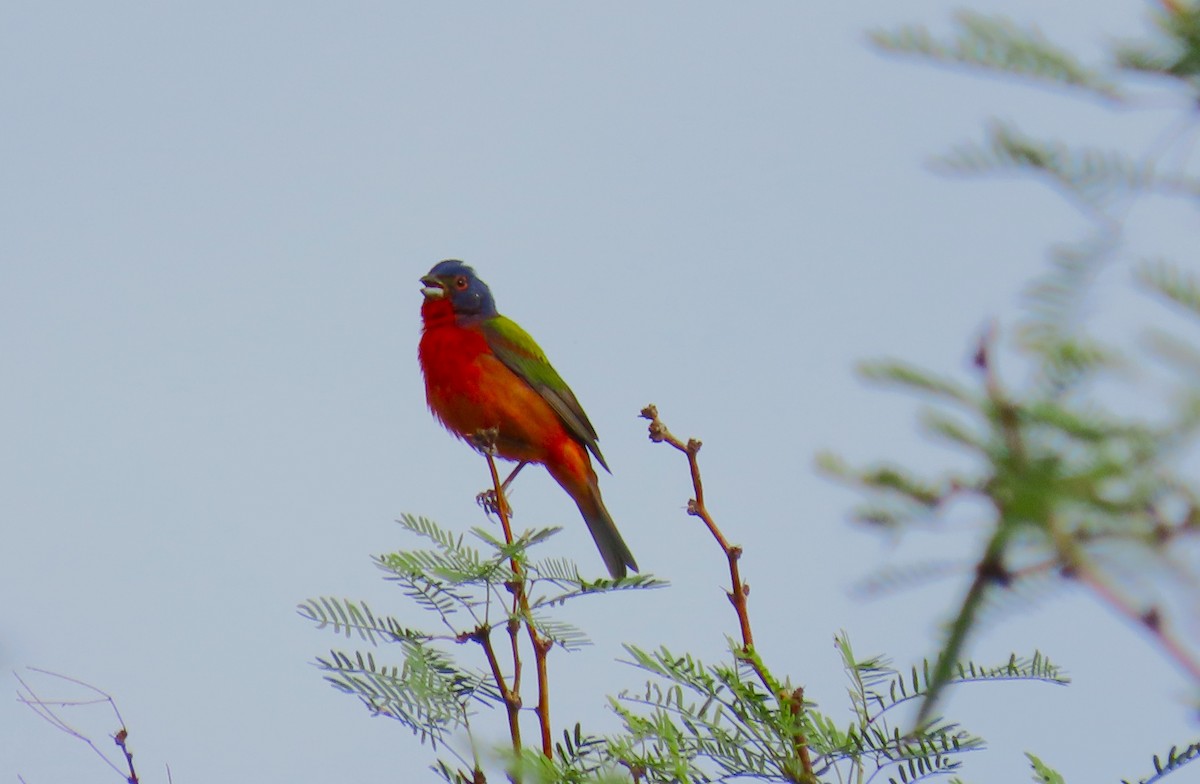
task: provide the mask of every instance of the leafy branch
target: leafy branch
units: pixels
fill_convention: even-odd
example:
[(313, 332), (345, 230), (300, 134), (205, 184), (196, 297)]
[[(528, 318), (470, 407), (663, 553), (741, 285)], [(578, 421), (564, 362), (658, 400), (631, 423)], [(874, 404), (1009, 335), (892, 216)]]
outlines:
[[(652, 651), (626, 644), (630, 664), (652, 676), (641, 692), (623, 691), (610, 703), (625, 724), (625, 733), (608, 739), (610, 753), (631, 771), (635, 782), (732, 781), (749, 776), (769, 781), (816, 782), (835, 775), (839, 781), (867, 782), (885, 774), (904, 783), (956, 771), (964, 754), (983, 748), (982, 740), (954, 724), (938, 720), (907, 734), (890, 725), (887, 714), (894, 706), (925, 696), (931, 686), (931, 665), (927, 661), (913, 669), (908, 680), (881, 657), (857, 661), (844, 634), (835, 638), (849, 680), (854, 721), (847, 727), (817, 709), (789, 679), (776, 676), (754, 647), (745, 586), (739, 567), (741, 548), (730, 544), (707, 509), (697, 457), (701, 442), (676, 438), (662, 422), (654, 406), (646, 406), (641, 415), (650, 421), (649, 438), (686, 454), (695, 495), (687, 505), (688, 513), (699, 518), (727, 557), (732, 585), (726, 595), (736, 614), (741, 640), (730, 640), (732, 662), (711, 664), (664, 646)], [(996, 680), (1036, 680), (1059, 684), (1067, 682), (1058, 669), (1037, 652), (1030, 659), (1013, 656), (1003, 665), (988, 667), (967, 661), (955, 665), (951, 682), (963, 684)]]
[[(472, 736), (475, 712), (503, 706), (510, 747), (508, 776), (512, 781), (539, 780), (549, 769), (569, 778), (600, 770), (607, 759), (597, 751), (603, 745), (578, 730), (566, 745), (552, 742), (548, 653), (555, 645), (568, 652), (588, 643), (585, 633), (553, 613), (579, 597), (660, 587), (664, 583), (644, 574), (618, 580), (587, 580), (572, 562), (559, 558), (531, 559), (528, 551), (550, 540), (560, 529), (546, 528), (515, 533), (511, 526), (510, 508), (490, 450), (495, 434), (481, 433), (476, 444), (487, 459), (493, 486), (489, 508), (499, 516), (503, 537), (477, 527), (468, 534), (454, 533), (423, 517), (404, 515), (398, 522), (408, 532), (431, 545), (427, 548), (405, 550), (374, 557), (374, 562), (417, 608), (436, 617), (439, 629), (421, 629), (374, 610), (364, 602), (332, 597), (317, 597), (301, 604), (297, 611), (320, 628), (379, 647), (399, 647), (401, 663), (386, 663), (372, 651), (334, 651), (316, 661), (330, 685), (359, 698), (372, 714), (394, 718), (433, 748), (451, 754), (453, 761), (437, 761), (433, 770), (447, 782), (481, 784), (487, 778)], [(530, 762), (522, 733), (523, 639), (532, 647), (538, 694), (534, 711), (539, 727), (538, 763)], [(466, 645), (475, 646), (481, 654), (478, 665), (463, 664), (456, 652)], [(470, 747), (458, 749), (456, 732), (465, 731)]]
[(940, 41), (921, 26), (908, 26), (896, 31), (873, 31), (870, 39), (879, 48), (896, 53), (922, 56), (935, 61), (972, 67), (1005, 75), (1015, 74), (1048, 84), (1078, 89), (1107, 100), (1114, 100), (1122, 96), (1117, 85), (1095, 68), (1085, 65), (1068, 50), (1049, 41), (1035, 27), (1022, 28), (1005, 19), (962, 10), (954, 16), (958, 34), (951, 41)]
[[(964, 384), (892, 361), (865, 367), (865, 377), (917, 393), (928, 404), (920, 416), (927, 433), (967, 454), (976, 468), (921, 476), (893, 463), (852, 469), (835, 456), (823, 455), (818, 462), (826, 472), (863, 490), (867, 500), (856, 516), (873, 526), (896, 530), (939, 517), (952, 498), (973, 497), (986, 503), (989, 532), (973, 563), (974, 578), (956, 609), (938, 653), (917, 723), (929, 721), (986, 603), (1036, 578), (1083, 585), (1099, 602), (1136, 624), (1183, 673), (1200, 685), (1200, 653), (1175, 630), (1161, 584), (1174, 579), (1193, 597), (1200, 582), (1191, 565), (1174, 554), (1200, 531), (1200, 505), (1179, 463), (1195, 444), (1200, 412), (1200, 351), (1172, 334), (1153, 333), (1149, 345), (1184, 378), (1170, 406), (1155, 421), (1102, 406), (1094, 390), (1131, 361), (1087, 334), (1082, 302), (1100, 267), (1125, 258), (1124, 223), (1134, 201), (1150, 194), (1196, 202), (1200, 181), (1182, 163), (1172, 171), (1163, 162), (1179, 131), (1141, 153), (1084, 147), (1025, 134), (1013, 122), (991, 122), (981, 142), (964, 144), (935, 162), (936, 170), (957, 175), (1032, 174), (1059, 191), (1093, 223), (1088, 238), (1053, 249), (1050, 268), (1026, 293), (1027, 316), (1017, 325), (1018, 344), (1032, 365), (1031, 383), (1012, 389), (996, 367), (996, 328), (989, 327), (975, 352), (973, 384)], [(1147, 75), (1157, 76), (1168, 97), (1177, 97), (1183, 125), (1195, 127), (1200, 85), (1200, 4), (1166, 0), (1152, 16), (1157, 31), (1145, 40), (1110, 47), (1102, 62), (1087, 65), (1034, 28), (966, 11), (956, 17), (951, 35), (940, 38), (917, 26), (873, 34), (874, 43), (886, 52), (920, 57), (935, 63), (970, 67), (1065, 88), (1122, 111), (1146, 106)], [(1155, 260), (1134, 265), (1141, 284), (1194, 317), (1200, 316), (1200, 289), (1192, 275), (1167, 262)], [(1156, 565), (1146, 570), (1112, 569), (1121, 561)]]

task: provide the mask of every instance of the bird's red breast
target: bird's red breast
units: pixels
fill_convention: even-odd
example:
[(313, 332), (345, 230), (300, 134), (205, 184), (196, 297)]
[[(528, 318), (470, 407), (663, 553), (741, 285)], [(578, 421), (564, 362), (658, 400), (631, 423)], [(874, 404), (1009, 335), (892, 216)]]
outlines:
[(458, 324), (451, 304), (443, 299), (427, 299), (422, 305), (423, 332), (418, 353), (425, 380), (428, 406), (445, 427), (460, 438), (469, 438), (480, 431), (490, 428), (498, 428), (497, 451), (504, 458), (541, 463), (566, 461), (583, 477), (591, 473), (589, 462), (585, 469), (580, 460), (587, 461), (583, 446), (569, 435), (558, 415), (538, 392), (495, 357), (480, 329)]

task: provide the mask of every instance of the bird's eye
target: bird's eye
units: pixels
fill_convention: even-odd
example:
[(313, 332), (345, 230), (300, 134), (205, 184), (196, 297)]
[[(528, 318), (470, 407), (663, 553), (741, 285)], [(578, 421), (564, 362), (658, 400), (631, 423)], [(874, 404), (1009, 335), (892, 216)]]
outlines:
[(455, 278), (454, 285), (458, 290), (463, 291), (468, 288), (468, 279), (464, 276), (459, 276)]

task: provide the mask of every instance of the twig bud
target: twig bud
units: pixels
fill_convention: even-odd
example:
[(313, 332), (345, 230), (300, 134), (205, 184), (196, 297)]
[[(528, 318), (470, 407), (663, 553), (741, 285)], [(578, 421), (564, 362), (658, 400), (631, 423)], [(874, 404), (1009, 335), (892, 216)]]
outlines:
[(976, 573), (981, 580), (992, 581), (1001, 586), (1007, 587), (1012, 582), (1012, 575), (997, 558), (986, 558), (976, 566)]
[(994, 341), (996, 330), (995, 322), (991, 321), (985, 326), (981, 335), (975, 352), (972, 360), (975, 367), (985, 372), (989, 370), (990, 366), (990, 351), (991, 345)]

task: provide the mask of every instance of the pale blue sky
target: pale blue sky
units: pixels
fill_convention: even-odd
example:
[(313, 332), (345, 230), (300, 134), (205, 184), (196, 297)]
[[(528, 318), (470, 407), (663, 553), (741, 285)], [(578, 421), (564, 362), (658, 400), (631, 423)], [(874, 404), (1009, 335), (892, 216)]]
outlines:
[[(876, 567), (924, 549), (965, 553), (969, 536), (926, 537), (897, 552), (845, 523), (853, 496), (814, 474), (812, 454), (831, 447), (858, 461), (888, 455), (925, 467), (953, 459), (913, 434), (911, 402), (863, 386), (851, 373), (858, 359), (895, 354), (948, 373), (963, 373), (971, 339), (989, 316), (1009, 323), (1049, 241), (1078, 237), (1082, 222), (1052, 194), (1028, 182), (960, 183), (931, 176), (924, 162), (999, 113), (1036, 130), (1141, 145), (1161, 123), (1112, 125), (1100, 110), (1052, 94), (881, 57), (865, 44), (866, 29), (917, 20), (945, 28), (949, 2), (444, 5), (440, 3), (5, 3), (0, 9), (0, 172), (0, 351), (7, 381), (0, 388), (0, 595), (0, 670), (39, 666), (78, 676), (117, 695), (144, 781), (226, 781), (425, 781), (429, 753), (404, 731), (323, 684), (310, 660), (342, 641), (297, 618), (294, 604), (312, 595), (343, 595), (420, 619), (370, 565), (368, 555), (406, 546), (393, 519), (409, 511), (464, 529), (483, 523), (472, 500), (487, 480), (481, 459), (439, 429), (426, 410), (416, 360), (420, 276), (441, 257), (465, 258), (491, 286), (500, 309), (533, 333), (588, 409), (614, 473), (601, 479), (608, 506), (643, 568), (673, 581), (670, 590), (583, 605), (594, 648), (553, 658), (555, 719), (613, 730), (603, 696), (645, 680), (614, 661), (622, 642), (671, 645), (715, 660), (736, 628), (721, 593), (726, 577), (720, 554), (681, 510), (690, 490), (680, 457), (648, 443), (637, 410), (654, 401), (676, 434), (701, 436), (710, 509), (741, 544), (762, 654), (837, 716), (845, 696), (831, 636), (846, 628), (860, 653), (886, 652), (904, 664), (931, 651), (937, 624), (959, 596), (955, 581), (865, 604), (848, 590)], [(979, 635), (971, 652), (983, 662), (1039, 647), (1074, 675), (1073, 687), (982, 687), (954, 695), (947, 708), (994, 747), (970, 760), (966, 778), (980, 783), (1026, 780), (1025, 749), (1059, 765), (1072, 784), (1146, 774), (1149, 756), (1189, 737), (1185, 684), (1155, 651), (1085, 597), (1068, 592)], [(8, 699), (0, 710), (0, 774), (30, 783), (101, 780), (110, 775), (79, 745)], [(972, 5), (1029, 19), (1089, 52), (1097, 41), (1138, 32), (1146, 3), (1102, 1), (1067, 13), (1027, 0)], [(564, 524), (552, 546), (600, 574), (600, 563), (571, 503), (540, 470), (521, 477), (514, 500), (520, 525)], [(1114, 704), (1136, 717), (1112, 745)], [(1100, 286), (1119, 298), (1129, 271), (1114, 269)], [(1194, 248), (1194, 219), (1169, 235)]]

